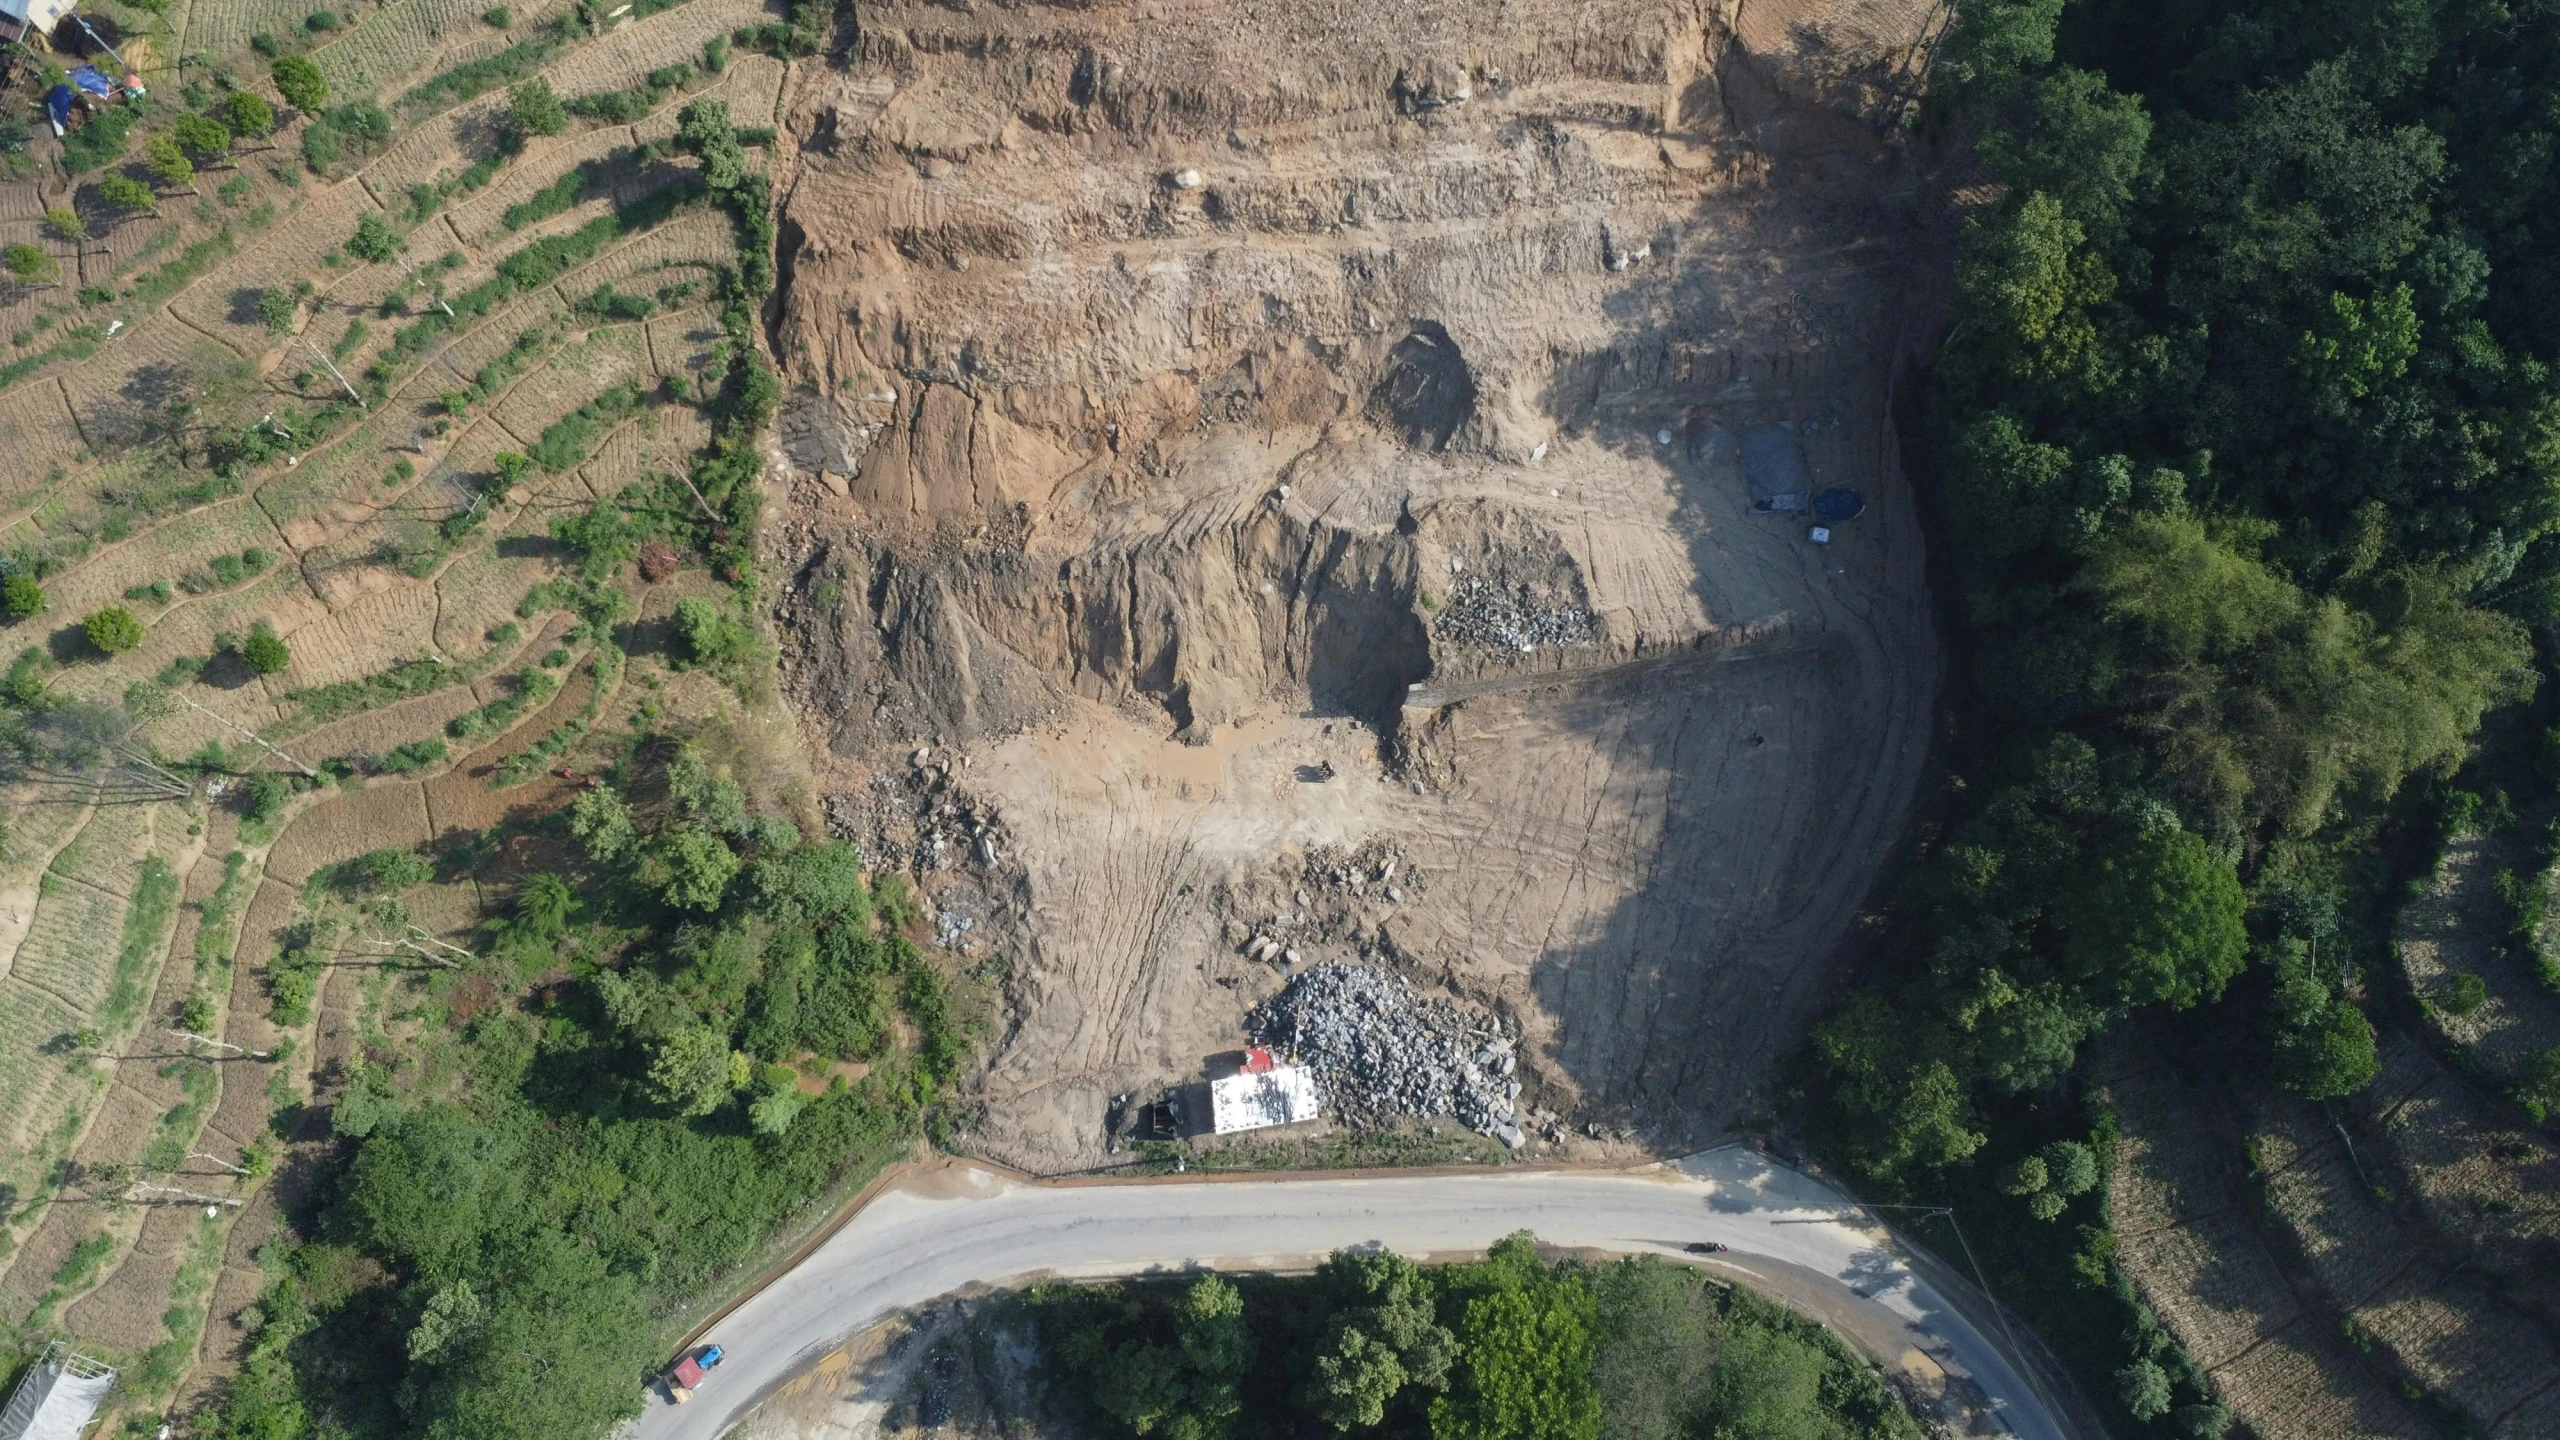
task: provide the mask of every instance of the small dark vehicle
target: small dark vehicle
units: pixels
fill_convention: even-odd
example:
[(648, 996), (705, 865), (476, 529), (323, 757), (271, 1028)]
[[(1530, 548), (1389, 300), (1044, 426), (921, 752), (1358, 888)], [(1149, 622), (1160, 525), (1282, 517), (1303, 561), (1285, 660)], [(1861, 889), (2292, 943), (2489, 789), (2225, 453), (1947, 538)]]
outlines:
[(1684, 1248), (1687, 1253), (1698, 1254), (1713, 1254), (1728, 1253), (1731, 1247), (1723, 1243), (1702, 1241), (1688, 1243)]

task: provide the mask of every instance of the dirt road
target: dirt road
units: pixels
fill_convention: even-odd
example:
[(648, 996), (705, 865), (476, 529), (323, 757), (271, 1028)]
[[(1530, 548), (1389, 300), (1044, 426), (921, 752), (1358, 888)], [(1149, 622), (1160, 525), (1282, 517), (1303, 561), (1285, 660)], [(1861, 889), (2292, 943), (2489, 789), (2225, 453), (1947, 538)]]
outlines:
[(1709, 1264), (1818, 1317), (1941, 1406), (1953, 1434), (2047, 1440), (2076, 1436), (2069, 1417), (2022, 1376), (1981, 1299), (1913, 1266), (1904, 1248), (1830, 1188), (1735, 1146), (1633, 1173), (1565, 1172), (1053, 1186), (1019, 1184), (973, 1166), (936, 1171), (881, 1194), (807, 1259), (721, 1320), (705, 1337), (730, 1356), (690, 1404), (678, 1407), (653, 1394), (632, 1440), (713, 1440), (744, 1418), (759, 1400), (849, 1337), (897, 1311), (966, 1287), (1048, 1276), (1106, 1276), (1195, 1267), (1258, 1270), (1301, 1268), (1339, 1247), (1381, 1246), (1419, 1257), (1480, 1252), (1505, 1234), (1527, 1228), (1548, 1244), (1620, 1254), (1677, 1254), (1690, 1241), (1719, 1240), (1733, 1248)]

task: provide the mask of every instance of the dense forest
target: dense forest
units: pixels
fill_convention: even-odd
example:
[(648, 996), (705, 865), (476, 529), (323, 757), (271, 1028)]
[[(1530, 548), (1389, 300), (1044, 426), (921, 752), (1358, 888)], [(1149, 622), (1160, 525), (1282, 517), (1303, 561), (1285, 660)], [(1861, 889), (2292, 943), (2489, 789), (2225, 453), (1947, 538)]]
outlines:
[(1357, 1433), (1450, 1440), (1686, 1440), (1917, 1440), (1922, 1432), (1873, 1369), (1819, 1324), (1695, 1270), (1647, 1258), (1597, 1266), (1543, 1263), (1525, 1233), (1498, 1243), (1484, 1262), (1427, 1268), (1392, 1254), (1337, 1253), (1311, 1277), (1252, 1276), (1033, 1288), (994, 1316), (997, 1328), (1027, 1328), (1040, 1337), (1051, 1402), (1097, 1436), (1150, 1435), (1199, 1440), (1236, 1434), (1245, 1415), (1259, 1433), (1316, 1436)]
[(1997, 1265), (2042, 1277), (2025, 1302), (2129, 1434), (2218, 1436), (2229, 1419), (2110, 1266), (2097, 1191), (2109, 1120), (2079, 1106), (2073, 1076), (2100, 1035), (2137, 1014), (2200, 1009), (2240, 1038), (2223, 1063), (2314, 1100), (2352, 1095), (2377, 1072), (2367, 968), (2383, 956), (2405, 850), (2463, 822), (2479, 800), (2459, 773), (2500, 711), (2533, 736), (2538, 652), (2560, 605), (2560, 8), (2542, 0), (1973, 0), (1944, 38), (1922, 127), (1966, 212), (1953, 312), (1918, 425), (1959, 658), (1961, 805), (1902, 893), (1895, 953), (1817, 1032), (1808, 1070), (1819, 1146), (1887, 1195), (1960, 1200), (1984, 1214)]

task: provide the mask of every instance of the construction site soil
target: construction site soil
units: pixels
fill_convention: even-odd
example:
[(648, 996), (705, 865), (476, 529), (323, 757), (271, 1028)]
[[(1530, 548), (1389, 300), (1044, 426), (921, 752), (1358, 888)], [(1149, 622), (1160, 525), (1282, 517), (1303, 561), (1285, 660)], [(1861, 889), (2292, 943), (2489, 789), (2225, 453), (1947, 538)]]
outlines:
[[(1913, 802), (1942, 671), (1891, 394), (1935, 338), (1949, 234), (1896, 127), (1945, 12), (1921, 1), (1310, 4), (865, 5), (850, 64), (804, 73), (783, 106), (781, 278), (771, 335), (793, 387), (775, 442), (790, 496), (765, 531), (783, 572), (784, 688), (815, 743), (831, 819), (876, 860), (923, 870), (942, 938), (1004, 978), (1007, 1002), (974, 1146), (1039, 1173), (1102, 1164), (1114, 1099), (1194, 1079), (1295, 968), (1364, 959), (1496, 1011), (1518, 1040), (1529, 1144), (1692, 1148), (1763, 1104), (1771, 1066), (1802, 1032)], [(1813, 488), (1854, 487), (1868, 504), (1818, 544), (1801, 505), (1743, 470), (1772, 449)], [(1347, 856), (1398, 856), (1392, 885)]]

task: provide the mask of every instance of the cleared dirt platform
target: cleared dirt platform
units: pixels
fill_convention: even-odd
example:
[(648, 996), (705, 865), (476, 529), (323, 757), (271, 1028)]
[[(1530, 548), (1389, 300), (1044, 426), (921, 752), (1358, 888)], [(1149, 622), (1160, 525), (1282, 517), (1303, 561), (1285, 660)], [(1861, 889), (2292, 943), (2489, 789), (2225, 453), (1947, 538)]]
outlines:
[[(1794, 5), (1750, 19), (1632, 2), (1594, 11), (1474, 4), (1438, 9), (956, 11), (926, 4), (871, 7), (850, 69), (811, 77), (784, 105), (784, 295), (775, 336), (799, 389), (779, 426), (792, 500), (770, 532), (787, 572), (785, 689), (830, 757), (831, 815), (879, 862), (922, 870), (956, 950), (1013, 961), (979, 1145), (1034, 1171), (1098, 1161), (1111, 1097), (1194, 1076), (1286, 969), (1246, 958), (1252, 936), (1284, 927), (1300, 962), (1366, 957), (1498, 1006), (1521, 1026), (1532, 1130), (1689, 1147), (1737, 1119), (1816, 1006), (1823, 978), (1910, 807), (1940, 670), (1889, 394), (1934, 325), (1936, 232), (1885, 120), (1930, 24), (1927, 7)], [(1802, 504), (1744, 465), (1776, 450), (1788, 475), (1860, 491), (1867, 509), (1817, 544)], [(1401, 856), (1394, 882), (1335, 874), (1350, 851)]]

